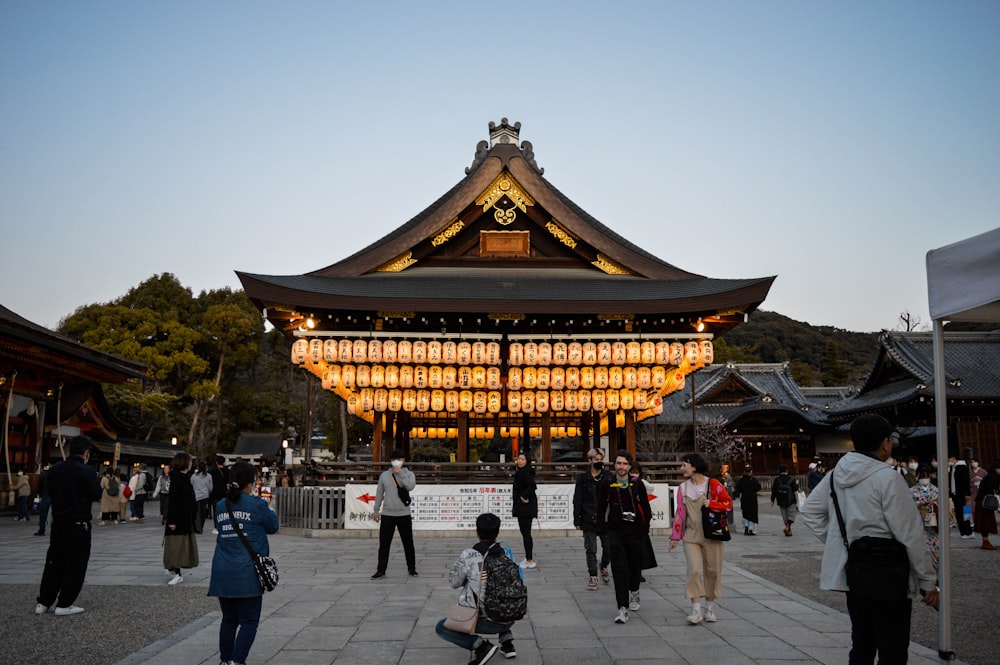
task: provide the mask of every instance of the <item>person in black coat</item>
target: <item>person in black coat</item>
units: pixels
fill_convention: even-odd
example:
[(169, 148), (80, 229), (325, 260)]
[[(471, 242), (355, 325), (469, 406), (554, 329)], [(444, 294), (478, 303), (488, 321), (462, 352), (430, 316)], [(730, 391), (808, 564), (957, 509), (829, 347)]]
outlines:
[[(606, 585), (611, 581), (607, 568), (609, 563), (609, 552), (606, 533), (599, 533), (597, 511), (597, 492), (599, 485), (609, 473), (604, 468), (604, 455), (601, 449), (591, 449), (587, 454), (587, 458), (591, 465), (588, 469), (580, 474), (576, 481), (573, 502), (574, 526), (584, 534), (585, 554), (589, 577), (587, 590), (597, 590), (598, 573)], [(597, 542), (599, 538), (602, 551), (599, 563), (597, 557)]]
[(968, 466), (965, 460), (952, 455), (949, 460), (948, 486), (959, 531), (963, 539), (973, 538), (972, 526), (969, 517), (965, 512), (971, 493), (971, 479)]
[(192, 465), (192, 458), (187, 452), (178, 452), (172, 461), (170, 474), (171, 486), (168, 497), (165, 530), (163, 563), (165, 568), (175, 574), (168, 584), (173, 586), (183, 581), (182, 568), (193, 568), (199, 565), (197, 542), (194, 535), (194, 525), (197, 512), (197, 503), (189, 475)]
[(758, 492), (762, 489), (761, 483), (753, 475), (752, 466), (746, 465), (744, 474), (737, 482), (735, 488), (735, 497), (740, 498), (741, 512), (744, 522), (744, 535), (756, 535), (756, 528), (759, 518)]
[(533, 470), (528, 464), (527, 458), (523, 452), (516, 457), (516, 471), (514, 476), (512, 492), (512, 515), (517, 518), (525, 551), (525, 558), (521, 563), (522, 568), (533, 568), (537, 565), (533, 560), (533, 540), (531, 534), (532, 523), (538, 513), (538, 501), (536, 491), (536, 484)]

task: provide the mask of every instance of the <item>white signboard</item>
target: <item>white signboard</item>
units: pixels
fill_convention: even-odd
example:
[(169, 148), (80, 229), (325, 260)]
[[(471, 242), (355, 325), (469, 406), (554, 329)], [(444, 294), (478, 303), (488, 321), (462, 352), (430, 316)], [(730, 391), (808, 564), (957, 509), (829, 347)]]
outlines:
[[(411, 510), (414, 530), (474, 530), (476, 518), (484, 512), (491, 512), (501, 517), (503, 529), (517, 529), (517, 521), (512, 515), (512, 485), (478, 484), (450, 485), (418, 484), (411, 494)], [(559, 484), (554, 485), (539, 485), (537, 491), (539, 507), (538, 519), (532, 528), (573, 530), (573, 496), (575, 484)], [(377, 486), (373, 484), (348, 484), (345, 488), (345, 516), (344, 525), (346, 529), (373, 529), (379, 527), (374, 520), (373, 508)], [(670, 486), (666, 484), (647, 485), (652, 512), (652, 528), (670, 528)]]

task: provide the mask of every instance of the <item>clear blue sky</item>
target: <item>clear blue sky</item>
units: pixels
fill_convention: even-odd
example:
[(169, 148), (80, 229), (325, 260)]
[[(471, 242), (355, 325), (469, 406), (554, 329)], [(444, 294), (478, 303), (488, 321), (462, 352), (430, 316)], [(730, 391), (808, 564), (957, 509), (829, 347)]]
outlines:
[(548, 180), (609, 227), (678, 267), (714, 277), (779, 276), (763, 308), (814, 324), (864, 332), (895, 327), (903, 309), (928, 320), (924, 261), (927, 250), (1000, 226), (1000, 2), (543, 2), (31, 2), (0, 2), (0, 304), (49, 328), (80, 305), (112, 300), (155, 273), (170, 272), (195, 291), (239, 285), (233, 270), (285, 275), (318, 269), (351, 254), (404, 223), (461, 179), (490, 121), (519, 121)]

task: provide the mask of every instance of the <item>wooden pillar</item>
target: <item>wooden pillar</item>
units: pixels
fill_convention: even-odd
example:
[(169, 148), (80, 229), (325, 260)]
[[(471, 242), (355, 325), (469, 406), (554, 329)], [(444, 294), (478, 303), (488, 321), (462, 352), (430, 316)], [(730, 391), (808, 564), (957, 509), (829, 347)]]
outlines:
[(552, 461), (551, 437), (551, 412), (546, 412), (542, 414), (541, 424), (542, 446), (542, 461), (547, 463)]
[(383, 413), (376, 412), (373, 420), (372, 453), (373, 463), (378, 463), (383, 460), (382, 451)]
[(625, 429), (626, 445), (627, 449), (635, 459), (636, 453), (636, 442), (635, 419), (635, 410), (625, 410), (624, 413), (625, 420), (624, 425)]
[[(585, 447), (589, 450), (592, 446), (590, 440), (590, 422), (584, 413), (579, 421), (580, 435)], [(585, 449), (584, 453), (588, 452)]]
[(608, 432), (609, 448), (612, 454), (621, 448), (619, 433), (617, 422), (616, 413), (617, 412), (607, 411)]
[(469, 434), (468, 430), (469, 416), (468, 412), (459, 412), (458, 417), (458, 429), (457, 462), (469, 462)]
[(410, 460), (410, 450), (411, 446), (410, 431), (410, 412), (401, 411), (397, 415), (397, 426), (396, 435), (398, 447), (403, 450), (407, 460)]
[(523, 452), (529, 460), (534, 456), (531, 449), (531, 436), (530, 432), (531, 414), (525, 413), (522, 415), (521, 424), (523, 432), (519, 452)]
[[(595, 411), (591, 411), (591, 424), (592, 448), (599, 449), (601, 448), (600, 441), (601, 434), (600, 433), (600, 414)], [(615, 451), (607, 451), (609, 456)]]

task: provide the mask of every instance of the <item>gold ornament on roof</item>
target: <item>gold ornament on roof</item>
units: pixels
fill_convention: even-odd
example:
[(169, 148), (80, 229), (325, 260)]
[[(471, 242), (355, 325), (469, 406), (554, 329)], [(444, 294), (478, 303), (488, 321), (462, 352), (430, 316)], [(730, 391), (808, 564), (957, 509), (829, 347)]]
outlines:
[(599, 253), (597, 260), (592, 262), (592, 264), (607, 274), (624, 274), (622, 275), (633, 274), (628, 269), (616, 263), (607, 257)]
[(578, 242), (574, 238), (553, 219), (546, 224), (546, 228), (554, 237), (565, 245), (571, 248), (576, 248)]
[(457, 235), (465, 226), (461, 220), (456, 219), (455, 221), (435, 236), (432, 241), (432, 245), (436, 247), (444, 244)]
[(379, 267), (375, 272), (400, 272), (417, 262), (417, 260), (412, 258), (412, 251), (407, 251), (407, 252), (387, 263)]
[[(517, 214), (516, 209), (526, 212), (528, 206), (534, 206), (535, 202), (507, 172), (503, 172), (488, 186), (476, 201), (477, 205), (483, 206), (483, 213), (491, 207), (495, 207), (494, 216), (498, 223), (505, 226), (513, 222)], [(500, 208), (498, 204), (505, 197), (513, 204), (509, 209)]]

